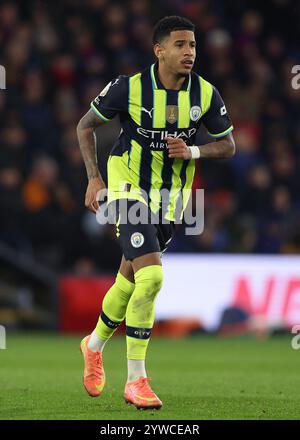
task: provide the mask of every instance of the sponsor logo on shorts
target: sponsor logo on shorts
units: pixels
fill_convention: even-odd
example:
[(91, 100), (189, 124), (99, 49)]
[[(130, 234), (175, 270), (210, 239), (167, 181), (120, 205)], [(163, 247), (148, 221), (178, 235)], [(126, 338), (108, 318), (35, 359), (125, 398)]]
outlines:
[(140, 232), (136, 232), (132, 234), (131, 239), (131, 243), (134, 248), (138, 248), (142, 246), (144, 243), (144, 236)]

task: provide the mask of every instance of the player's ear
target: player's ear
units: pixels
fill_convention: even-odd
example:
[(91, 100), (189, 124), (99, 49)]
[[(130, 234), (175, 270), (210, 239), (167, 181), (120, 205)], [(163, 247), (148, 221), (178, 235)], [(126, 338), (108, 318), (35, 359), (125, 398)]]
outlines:
[(155, 56), (159, 59), (161, 58), (163, 51), (163, 47), (158, 43), (154, 45), (154, 50)]

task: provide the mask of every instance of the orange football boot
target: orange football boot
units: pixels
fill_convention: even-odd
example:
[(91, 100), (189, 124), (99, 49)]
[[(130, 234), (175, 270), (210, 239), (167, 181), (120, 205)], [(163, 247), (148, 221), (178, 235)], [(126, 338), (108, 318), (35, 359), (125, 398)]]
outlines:
[(83, 383), (85, 388), (87, 392), (91, 397), (95, 397), (99, 396), (102, 392), (105, 384), (105, 373), (103, 368), (102, 353), (100, 352), (94, 352), (88, 348), (88, 343), (90, 339), (91, 335), (88, 335), (81, 341), (80, 348), (84, 358), (84, 370)]
[(160, 409), (162, 406), (162, 402), (158, 397), (152, 390), (149, 384), (150, 378), (141, 377), (134, 381), (130, 382), (125, 385), (124, 397), (125, 401), (129, 404), (133, 404), (138, 409)]

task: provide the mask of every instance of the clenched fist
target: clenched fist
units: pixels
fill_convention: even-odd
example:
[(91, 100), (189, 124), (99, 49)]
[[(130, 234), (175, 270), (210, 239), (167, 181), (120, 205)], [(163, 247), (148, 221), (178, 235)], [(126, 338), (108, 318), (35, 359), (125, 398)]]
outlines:
[(169, 155), (169, 158), (178, 158), (186, 160), (187, 159), (191, 159), (191, 152), (184, 141), (180, 138), (167, 137), (164, 139), (167, 144), (168, 151)]
[(95, 178), (90, 178), (89, 181), (85, 197), (85, 206), (90, 210), (95, 213), (96, 213), (99, 208), (100, 191), (106, 190), (106, 189), (105, 185), (102, 179), (98, 177), (93, 177)]

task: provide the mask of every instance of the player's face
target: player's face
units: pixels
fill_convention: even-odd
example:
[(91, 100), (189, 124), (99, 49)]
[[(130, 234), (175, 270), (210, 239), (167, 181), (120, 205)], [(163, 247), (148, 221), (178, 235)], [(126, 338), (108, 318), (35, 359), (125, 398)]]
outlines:
[(193, 67), (196, 55), (196, 43), (194, 35), (194, 32), (186, 30), (179, 30), (177, 31), (172, 31), (169, 36), (157, 45), (155, 52), (159, 59), (159, 62), (163, 62), (170, 72), (177, 75), (181, 75), (185, 76), (189, 74)]

